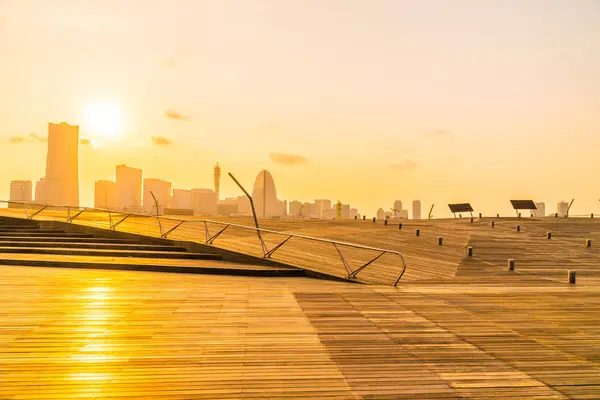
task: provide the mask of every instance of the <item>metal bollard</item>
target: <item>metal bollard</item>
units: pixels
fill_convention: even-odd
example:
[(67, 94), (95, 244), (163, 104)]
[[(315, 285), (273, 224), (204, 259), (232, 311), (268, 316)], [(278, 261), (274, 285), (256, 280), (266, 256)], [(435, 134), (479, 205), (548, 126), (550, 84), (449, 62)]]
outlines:
[(508, 259), (508, 270), (510, 271), (514, 271), (515, 267), (515, 260), (513, 259)]
[(576, 271), (574, 270), (569, 270), (568, 273), (568, 283), (573, 284), (577, 283), (576, 282)]
[(518, 218), (521, 218), (521, 213), (518, 213)]
[(552, 233), (551, 232), (547, 232), (547, 239), (551, 239), (552, 237)]
[(520, 225), (517, 225), (516, 227), (516, 231), (519, 232), (520, 232), (521, 228)]
[(356, 221), (358, 218), (358, 216), (355, 215), (354, 218)]
[(388, 224), (388, 220), (386, 220), (388, 219), (384, 220), (384, 226), (387, 226)]
[(416, 236), (420, 236), (420, 229), (416, 229)]
[(482, 218), (482, 213), (479, 213), (479, 218)]
[(499, 213), (497, 214), (497, 218), (500, 218)]
[(592, 240), (590, 239), (586, 239), (585, 246), (586, 248), (590, 248), (592, 245)]
[(363, 220), (366, 220), (366, 216), (364, 214), (362, 217)]
[(442, 245), (443, 243), (443, 237), (438, 237), (438, 245)]
[(467, 248), (467, 255), (468, 257), (472, 257), (473, 255), (473, 247), (469, 246)]
[(492, 222), (491, 220), (490, 225), (492, 228), (495, 226), (495, 222), (493, 221)]
[(402, 229), (403, 224), (401, 223), (399, 223), (398, 226), (399, 230), (403, 230)]
[(472, 216), (470, 219), (470, 223), (473, 223), (474, 222), (474, 218)]
[(377, 222), (376, 221), (376, 217), (373, 217), (372, 220), (373, 223)]

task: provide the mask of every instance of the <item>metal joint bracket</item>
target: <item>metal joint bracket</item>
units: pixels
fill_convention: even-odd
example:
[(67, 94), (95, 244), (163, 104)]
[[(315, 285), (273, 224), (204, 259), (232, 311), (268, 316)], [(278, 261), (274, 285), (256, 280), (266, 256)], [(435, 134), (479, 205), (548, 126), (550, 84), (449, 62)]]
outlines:
[(180, 226), (187, 221), (182, 221), (180, 222), (172, 228), (170, 229), (161, 236), (163, 238), (167, 238), (168, 235)]
[(214, 235), (208, 239), (207, 244), (213, 244), (214, 240), (230, 226), (231, 225), (226, 225), (226, 226)]
[(43, 207), (34, 213), (29, 216), (28, 215), (28, 219), (33, 219), (33, 217), (34, 217), (40, 213), (47, 208), (49, 207), (47, 205)]
[(358, 273), (381, 257), (381, 256), (385, 254), (387, 252), (381, 252), (381, 253), (351, 273), (349, 274), (349, 278), (354, 279)]
[(127, 214), (125, 217), (111, 225), (110, 229), (112, 230), (116, 230), (116, 227), (128, 218), (132, 214)]
[(348, 277), (350, 280), (351, 276), (351, 269), (349, 265), (343, 256), (336, 243), (332, 243), (339, 255), (345, 268), (347, 273), (348, 273)]
[(67, 221), (69, 223), (70, 223), (74, 220), (80, 215), (87, 210), (86, 209), (85, 207), (84, 209), (80, 211), (76, 214), (73, 216), (68, 218)]
[(267, 258), (271, 258), (272, 254), (281, 247), (288, 241), (292, 238), (292, 236), (288, 236), (287, 238), (272, 249), (267, 252), (264, 257)]

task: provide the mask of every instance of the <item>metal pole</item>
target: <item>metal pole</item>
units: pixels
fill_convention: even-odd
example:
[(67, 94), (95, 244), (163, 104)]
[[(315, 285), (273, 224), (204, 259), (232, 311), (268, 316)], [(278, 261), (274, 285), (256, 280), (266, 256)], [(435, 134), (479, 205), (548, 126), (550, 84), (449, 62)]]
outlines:
[(573, 198), (570, 203), (567, 209), (566, 216), (567, 218), (569, 215), (569, 211), (574, 201), (574, 198)]
[(257, 235), (260, 241), (264, 256), (268, 253), (268, 249), (266, 247), (262, 238), (255, 210), (253, 199), (245, 189), (232, 174), (232, 173), (229, 172), (228, 174), (232, 179), (244, 193), (247, 197), (249, 200), (251, 207), (255, 224)]
[(159, 215), (159, 204), (155, 196), (151, 190), (150, 192), (151, 196), (152, 196), (155, 203), (156, 211), (156, 215), (159, 226), (160, 234), (162, 238), (163, 235), (163, 231), (162, 226)]

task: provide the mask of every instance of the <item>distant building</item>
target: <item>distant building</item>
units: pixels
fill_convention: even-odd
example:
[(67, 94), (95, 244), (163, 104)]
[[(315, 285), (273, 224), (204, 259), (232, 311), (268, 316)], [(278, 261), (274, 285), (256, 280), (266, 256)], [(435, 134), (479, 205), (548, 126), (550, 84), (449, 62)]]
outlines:
[[(10, 195), (9, 200), (11, 201), (28, 202), (32, 202), (32, 197), (33, 187), (31, 181), (18, 180), (16, 181), (11, 181), (10, 188)], [(9, 203), (8, 206), (10, 208), (22, 208), (23, 206), (19, 204), (13, 204)]]
[(249, 199), (245, 196), (238, 196), (237, 198), (238, 212), (239, 215), (252, 215), (252, 212), (250, 203)]
[(209, 189), (192, 189), (192, 209), (194, 210), (194, 214), (197, 215), (212, 216), (217, 215), (217, 199), (216, 194), (213, 190)]
[(420, 200), (414, 200), (412, 203), (412, 219), (421, 219), (421, 204)]
[(116, 182), (107, 180), (100, 180), (95, 182), (94, 199), (94, 207), (104, 209), (110, 209), (112, 210), (118, 208), (118, 204), (117, 187)]
[(157, 212), (154, 197), (158, 203), (158, 214), (162, 214), (165, 208), (171, 208), (171, 193), (172, 183), (160, 179), (146, 178), (143, 181), (143, 206), (145, 211), (152, 214), (156, 214)]
[(296, 217), (299, 217), (301, 212), (302, 204), (301, 202), (295, 200), (289, 202), (289, 215)]
[(355, 219), (353, 218), (358, 217), (358, 210), (355, 208), (351, 208), (350, 211), (350, 219)]
[(125, 166), (127, 165), (116, 165), (116, 178), (117, 200), (118, 208), (123, 209), (135, 209), (140, 210), (142, 203), (142, 170)]
[(45, 203), (45, 178), (40, 178), (40, 180), (36, 182), (35, 189), (35, 202), (40, 203)]
[(346, 204), (342, 204), (341, 209), (341, 215), (342, 219), (350, 219), (351, 210), (350, 209), (350, 205)]
[(192, 193), (190, 190), (180, 189), (173, 189), (172, 194), (172, 200), (171, 207), (174, 209), (192, 209)]
[(565, 202), (566, 201), (562, 201), (558, 203), (557, 208), (557, 212), (560, 217), (568, 216), (567, 215), (568, 213), (569, 203)]
[(376, 217), (379, 221), (381, 218), (381, 220), (385, 219), (385, 211), (381, 208), (380, 208), (377, 210)]
[[(318, 216), (318, 212), (316, 203), (308, 203), (308, 218), (319, 218)], [(307, 217), (307, 215), (304, 216)]]
[(543, 202), (537, 202), (539, 203), (535, 203), (535, 205), (537, 209), (536, 210), (532, 210), (534, 217), (544, 217), (546, 214), (545, 207), (545, 203)]
[(220, 183), (221, 169), (217, 163), (215, 167), (214, 168), (214, 191), (218, 201), (220, 198)]
[(396, 200), (395, 202), (394, 200), (393, 206), (394, 218), (400, 218), (400, 216), (399, 214), (402, 209), (403, 205), (401, 200)]
[(43, 182), (43, 191), (39, 191), (44, 203), (56, 205), (79, 205), (78, 155), (79, 137), (79, 127), (70, 125), (64, 122), (59, 124), (49, 123), (48, 134), (48, 150), (47, 154), (45, 178)]
[(314, 201), (316, 209), (315, 212), (316, 213), (315, 217), (319, 218), (323, 218), (323, 213), (324, 211), (332, 208), (332, 205), (331, 200), (325, 199), (317, 199)]
[(404, 219), (408, 219), (409, 217), (409, 215), (408, 210), (405, 209), (400, 211), (396, 214), (396, 218)]
[(253, 187), (252, 195), (257, 217), (260, 218), (281, 217), (283, 209), (281, 202), (277, 199), (274, 181), (271, 175), (268, 171), (264, 170), (258, 174)]

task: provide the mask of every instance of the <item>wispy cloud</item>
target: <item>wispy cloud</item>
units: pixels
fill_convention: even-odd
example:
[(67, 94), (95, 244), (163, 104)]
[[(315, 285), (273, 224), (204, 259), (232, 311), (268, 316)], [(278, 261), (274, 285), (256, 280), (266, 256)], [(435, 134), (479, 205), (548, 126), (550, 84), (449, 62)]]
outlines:
[(81, 138), (80, 139), (79, 144), (82, 145), (88, 145), (92, 144), (91, 140), (87, 138), (83, 137)]
[(189, 120), (189, 117), (181, 114), (177, 112), (171, 110), (167, 110), (165, 113), (166, 117), (170, 119), (183, 120)]
[(404, 162), (400, 163), (391, 164), (390, 167), (395, 170), (398, 171), (404, 171), (411, 170), (415, 169), (419, 167), (419, 164), (411, 160), (406, 159)]
[(292, 165), (296, 165), (304, 163), (308, 161), (305, 157), (298, 155), (283, 153), (273, 152), (268, 155), (273, 162), (281, 164), (290, 166)]
[(47, 137), (42, 137), (35, 133), (30, 133), (29, 135), (25, 136), (14, 136), (10, 138), (10, 142), (14, 144), (20, 144), (30, 142), (47, 142)]
[(152, 140), (153, 144), (158, 145), (165, 146), (173, 144), (173, 141), (165, 137), (159, 136), (154, 136), (156, 137), (152, 137)]
[(450, 131), (441, 129), (437, 129), (439, 130), (429, 131), (431, 132), (426, 132), (426, 136), (433, 139), (449, 139), (454, 137), (454, 133)]

